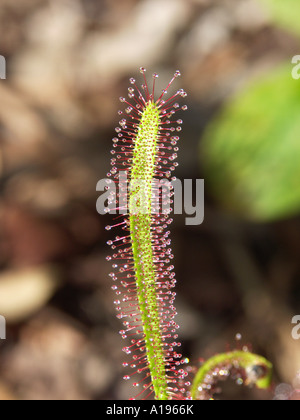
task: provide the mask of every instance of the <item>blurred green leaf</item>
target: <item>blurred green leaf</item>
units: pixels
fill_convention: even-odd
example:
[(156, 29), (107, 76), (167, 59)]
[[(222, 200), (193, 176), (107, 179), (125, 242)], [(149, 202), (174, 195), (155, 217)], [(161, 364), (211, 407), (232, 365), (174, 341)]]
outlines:
[(217, 117), (209, 124), (201, 144), (201, 156), (205, 173), (205, 179), (211, 191), (223, 206), (245, 218), (260, 221), (269, 221), (287, 217), (296, 214), (300, 211), (300, 82), (293, 79), (291, 75), (291, 65), (274, 70), (258, 80), (252, 81), (249, 86), (228, 103)]
[(299, 22), (300, 14), (300, 0), (259, 0), (265, 7), (269, 11), (271, 16), (276, 24), (297, 34), (300, 35), (300, 26)]

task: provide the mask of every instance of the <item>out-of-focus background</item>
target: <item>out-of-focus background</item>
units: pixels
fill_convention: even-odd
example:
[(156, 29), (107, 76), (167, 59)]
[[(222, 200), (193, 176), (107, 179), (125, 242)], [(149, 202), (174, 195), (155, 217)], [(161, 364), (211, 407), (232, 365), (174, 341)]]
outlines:
[[(205, 178), (205, 222), (200, 226), (185, 226), (184, 216), (174, 216), (172, 239), (178, 284), (176, 305), (183, 353), (197, 367), (200, 359), (245, 344), (274, 363), (274, 387), (266, 393), (247, 389), (229, 381), (223, 384), (220, 399), (295, 399), (299, 395), (300, 341), (292, 338), (292, 317), (300, 313), (300, 122), (300, 81), (292, 77), (292, 57), (300, 53), (298, 1), (265, 0), (0, 0), (0, 52), (7, 61), (7, 80), (0, 80), (0, 216), (0, 314), (7, 318), (7, 340), (0, 340), (0, 399), (34, 400), (127, 399), (137, 392), (123, 380), (124, 343), (119, 334), (120, 322), (116, 320), (109, 274), (111, 267), (105, 258), (110, 252), (106, 243), (112, 235), (104, 229), (111, 216), (99, 216), (96, 211), (96, 182), (105, 177), (110, 167), (111, 140), (118, 122), (119, 96), (126, 94), (129, 76), (140, 80), (139, 67), (146, 66), (148, 76), (158, 71), (162, 87), (179, 68), (183, 76), (176, 85), (189, 93), (176, 175), (180, 178)], [(241, 342), (235, 343), (236, 333), (242, 334)]]

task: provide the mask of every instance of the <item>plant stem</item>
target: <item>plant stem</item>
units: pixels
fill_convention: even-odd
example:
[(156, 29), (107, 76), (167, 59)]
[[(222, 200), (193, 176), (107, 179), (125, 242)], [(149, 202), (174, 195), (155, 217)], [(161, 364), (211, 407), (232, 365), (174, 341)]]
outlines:
[(156, 274), (152, 246), (151, 222), (152, 196), (152, 182), (154, 178), (155, 170), (156, 148), (158, 139), (160, 120), (160, 112), (151, 100), (145, 108), (140, 122), (135, 144), (131, 177), (131, 189), (129, 198), (130, 218), (130, 233), (131, 237), (138, 299), (143, 327), (149, 369), (156, 398), (162, 400), (168, 399), (165, 365), (165, 357), (161, 335), (159, 309), (156, 290)]

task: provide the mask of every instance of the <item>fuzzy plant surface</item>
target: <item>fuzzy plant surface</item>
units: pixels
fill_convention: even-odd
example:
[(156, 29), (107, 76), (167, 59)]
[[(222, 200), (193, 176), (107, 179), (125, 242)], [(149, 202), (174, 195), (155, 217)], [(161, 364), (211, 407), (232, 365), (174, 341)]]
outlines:
[[(176, 161), (178, 148), (177, 144), (179, 139), (177, 134), (181, 129), (182, 120), (174, 118), (178, 110), (187, 110), (186, 106), (180, 106), (177, 101), (178, 97), (185, 97), (186, 93), (182, 89), (166, 100), (167, 91), (180, 75), (178, 70), (159, 98), (155, 100), (155, 82), (159, 75), (154, 74), (152, 90), (148, 86), (145, 75), (146, 69), (140, 68), (145, 83), (140, 91), (134, 79), (130, 79), (129, 98), (130, 102), (120, 97), (121, 102), (126, 104), (125, 115), (120, 122), (120, 126), (116, 129), (117, 137), (113, 139), (114, 145), (110, 178), (118, 182), (120, 172), (126, 172), (129, 189), (128, 197), (122, 210), (126, 212), (123, 229), (128, 234), (108, 243), (112, 246), (115, 272), (111, 273), (112, 279), (120, 283), (112, 287), (120, 298), (115, 301), (119, 318), (123, 321), (124, 329), (119, 332), (124, 339), (129, 338), (131, 344), (123, 348), (124, 352), (132, 356), (130, 367), (134, 370), (133, 374), (125, 375), (124, 379), (128, 380), (137, 373), (138, 379), (133, 385), (141, 390), (138, 395), (144, 397), (154, 392), (156, 399), (165, 400), (182, 396), (187, 391), (179, 383), (187, 374), (181, 367), (185, 360), (176, 350), (180, 346), (177, 333), (178, 326), (175, 321), (176, 311), (174, 304), (175, 293), (173, 290), (176, 282), (172, 262), (172, 255), (169, 226), (172, 221), (169, 214), (160, 209), (161, 205), (153, 200), (153, 192), (155, 188), (154, 180), (162, 180), (161, 185), (171, 182), (171, 174), (177, 165)], [(161, 192), (160, 200), (167, 200), (172, 194), (169, 189), (167, 193)], [(125, 191), (119, 191), (117, 198), (119, 205), (124, 199)]]
[[(128, 90), (128, 99), (121, 96), (120, 100), (125, 106), (125, 111), (118, 111), (121, 118), (120, 125), (116, 129), (117, 136), (113, 140), (111, 167), (107, 182), (119, 186), (118, 193), (114, 188), (108, 201), (116, 204), (114, 210), (122, 214), (116, 216), (116, 224), (105, 227), (109, 231), (114, 228), (121, 229), (123, 233), (108, 242), (113, 252), (106, 260), (113, 262), (113, 271), (109, 274), (114, 283), (112, 287), (117, 296), (115, 303), (118, 317), (124, 325), (120, 333), (127, 344), (122, 349), (131, 358), (122, 365), (129, 370), (123, 379), (132, 381), (138, 393), (131, 399), (145, 399), (151, 396), (158, 400), (181, 399), (190, 399), (197, 396), (201, 383), (207, 379), (207, 375), (196, 375), (194, 385), (188, 380), (189, 370), (186, 365), (188, 361), (178, 350), (181, 344), (178, 338), (179, 325), (175, 322), (176, 310), (174, 303), (176, 293), (174, 289), (176, 283), (174, 270), (169, 227), (172, 222), (170, 215), (171, 209), (164, 205), (172, 202), (171, 198), (174, 194), (171, 181), (175, 180), (171, 173), (176, 169), (179, 135), (183, 121), (176, 116), (177, 112), (187, 110), (187, 105), (179, 105), (179, 99), (187, 96), (184, 90), (179, 90), (166, 99), (169, 90), (180, 75), (177, 70), (168, 85), (156, 100), (155, 95), (155, 86), (158, 75), (154, 74), (151, 89), (147, 82), (145, 68), (140, 68), (144, 81), (141, 89), (137, 86), (135, 78), (130, 79), (130, 86)], [(245, 356), (238, 359), (243, 362), (242, 370), (246, 368)], [(222, 362), (230, 359), (223, 357)]]
[(252, 353), (247, 350), (235, 350), (230, 352), (220, 353), (212, 357), (201, 366), (195, 376), (191, 389), (191, 398), (194, 400), (201, 400), (212, 399), (217, 391), (217, 387), (219, 382), (226, 379), (230, 376), (235, 379), (237, 384), (251, 386), (255, 385), (260, 389), (267, 389), (270, 387), (272, 378), (272, 365), (268, 360), (261, 356)]

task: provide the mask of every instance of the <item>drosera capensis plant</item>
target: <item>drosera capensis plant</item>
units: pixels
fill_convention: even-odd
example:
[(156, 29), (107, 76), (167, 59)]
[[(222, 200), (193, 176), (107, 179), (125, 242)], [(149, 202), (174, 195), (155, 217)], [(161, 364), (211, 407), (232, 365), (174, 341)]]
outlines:
[[(128, 342), (122, 349), (132, 360), (124, 362), (123, 366), (133, 369), (123, 376), (125, 380), (134, 379), (133, 385), (138, 391), (134, 398), (146, 399), (153, 394), (155, 399), (162, 400), (195, 398), (202, 381), (207, 377), (200, 373), (196, 374), (194, 385), (189, 381), (186, 365), (189, 361), (176, 350), (182, 345), (178, 340), (178, 325), (175, 320), (176, 314), (174, 303), (176, 293), (174, 289), (176, 283), (174, 270), (169, 227), (172, 222), (169, 211), (159, 204), (171, 199), (174, 193), (169, 183), (177, 178), (171, 176), (177, 165), (178, 140), (183, 121), (176, 116), (177, 112), (187, 110), (187, 105), (179, 105), (179, 100), (188, 96), (182, 88), (167, 98), (168, 91), (181, 74), (177, 70), (167, 86), (156, 99), (155, 94), (155, 87), (158, 74), (153, 74), (153, 82), (151, 88), (147, 81), (145, 68), (141, 68), (143, 83), (140, 90), (135, 79), (131, 78), (128, 93), (129, 100), (121, 96), (120, 100), (125, 106), (125, 110), (118, 113), (122, 118), (116, 130), (117, 136), (113, 139), (112, 160), (107, 182), (120, 185), (121, 174), (126, 174), (126, 182), (119, 189), (118, 193), (111, 193), (109, 203), (115, 202), (120, 215), (116, 217), (116, 224), (105, 227), (108, 231), (116, 227), (124, 232), (108, 242), (114, 252), (106, 259), (113, 262), (113, 272), (109, 274), (114, 283), (112, 287), (117, 296), (115, 302), (118, 318), (123, 322), (123, 328), (120, 332), (122, 338)], [(241, 361), (241, 368), (247, 370), (246, 354), (235, 360)], [(225, 360), (231, 363), (233, 359), (223, 355)], [(268, 367), (264, 363), (266, 374), (270, 375)], [(160, 181), (161, 191), (154, 183)], [(209, 363), (207, 370), (213, 368)], [(200, 370), (206, 369), (203, 364)]]
[[(118, 318), (122, 319), (125, 328), (119, 332), (123, 338), (131, 339), (130, 345), (124, 348), (125, 353), (132, 355), (131, 366), (139, 376), (134, 385), (141, 388), (139, 395), (144, 397), (154, 392), (156, 398), (162, 400), (179, 397), (186, 393), (185, 388), (179, 389), (178, 380), (188, 375), (180, 366), (186, 361), (174, 349), (180, 346), (177, 333), (178, 326), (174, 320), (176, 313), (174, 305), (175, 292), (173, 290), (176, 281), (171, 261), (173, 257), (169, 237), (169, 226), (172, 221), (168, 214), (152, 211), (160, 203), (152, 203), (152, 189), (154, 179), (170, 179), (176, 164), (178, 136), (173, 134), (180, 131), (182, 120), (173, 118), (179, 109), (188, 109), (184, 104), (181, 108), (176, 99), (187, 95), (183, 90), (179, 90), (167, 100), (164, 99), (169, 88), (180, 75), (179, 70), (156, 101), (154, 97), (157, 74), (153, 74), (153, 88), (149, 88), (145, 75), (146, 69), (140, 68), (141, 72), (144, 76), (143, 92), (138, 88), (134, 79), (130, 79), (129, 102), (124, 98), (120, 98), (121, 102), (126, 104), (127, 117), (120, 120), (120, 126), (116, 129), (118, 136), (113, 139), (114, 145), (111, 171), (108, 175), (117, 182), (121, 171), (126, 171), (131, 190), (128, 197), (128, 214), (122, 222), (126, 235), (109, 242), (113, 249), (114, 271), (111, 276), (114, 281), (119, 280), (119, 284), (112, 287), (120, 297), (115, 303), (119, 312)], [(119, 203), (121, 198), (122, 190), (118, 198)], [(124, 377), (129, 380), (132, 374)]]
[(212, 399), (217, 390), (218, 382), (225, 380), (230, 376), (236, 380), (237, 384), (250, 386), (255, 385), (260, 389), (267, 389), (270, 387), (272, 378), (272, 364), (262, 356), (251, 353), (247, 349), (242, 350), (234, 350), (230, 352), (216, 354), (216, 355), (205, 361), (196, 374), (191, 389), (191, 398), (194, 400), (199, 400)]

